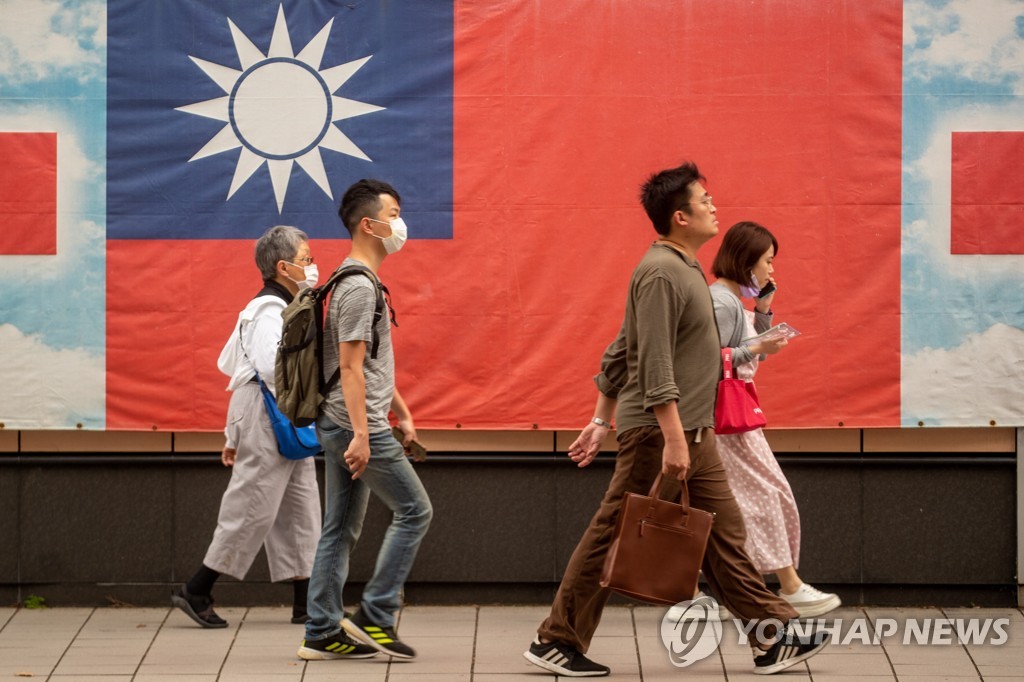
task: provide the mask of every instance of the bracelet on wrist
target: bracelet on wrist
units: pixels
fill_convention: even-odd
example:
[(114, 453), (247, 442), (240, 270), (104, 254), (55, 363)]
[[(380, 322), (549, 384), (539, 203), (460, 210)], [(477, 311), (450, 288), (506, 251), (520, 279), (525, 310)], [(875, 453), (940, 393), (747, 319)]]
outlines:
[(592, 418), (591, 422), (597, 425), (608, 429), (612, 429), (613, 425), (609, 422), (596, 416)]

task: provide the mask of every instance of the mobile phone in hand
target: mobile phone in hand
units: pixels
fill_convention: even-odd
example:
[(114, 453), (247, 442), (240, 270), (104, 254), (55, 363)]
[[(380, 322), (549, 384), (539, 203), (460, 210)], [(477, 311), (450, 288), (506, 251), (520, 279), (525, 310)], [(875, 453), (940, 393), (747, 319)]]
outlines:
[(777, 288), (774, 282), (769, 281), (759, 292), (757, 295), (757, 299), (763, 298), (775, 292)]
[[(419, 442), (413, 439), (408, 446), (404, 446), (406, 454), (412, 457), (413, 461), (420, 462), (427, 460), (427, 449)], [(405, 438), (405, 434), (398, 426), (392, 428), (393, 437), (401, 444)]]

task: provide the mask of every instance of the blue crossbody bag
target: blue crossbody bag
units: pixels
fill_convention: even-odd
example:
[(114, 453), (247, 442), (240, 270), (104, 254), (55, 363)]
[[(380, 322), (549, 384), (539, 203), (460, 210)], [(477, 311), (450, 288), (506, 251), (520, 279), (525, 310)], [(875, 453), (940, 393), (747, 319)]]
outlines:
[[(304, 427), (295, 427), (279, 409), (276, 398), (256, 371), (255, 376), (263, 395), (265, 408), (275, 436), (279, 453), (288, 460), (300, 460), (318, 454), (322, 449), (318, 441), (314, 423)], [(239, 330), (239, 343), (243, 353), (248, 358), (242, 339), (242, 330), (240, 325)]]
[(321, 447), (318, 441), (314, 423), (304, 427), (296, 427), (279, 411), (275, 397), (257, 372), (256, 377), (263, 395), (265, 407), (274, 432), (280, 454), (287, 459), (296, 460), (302, 459), (315, 455), (321, 451)]

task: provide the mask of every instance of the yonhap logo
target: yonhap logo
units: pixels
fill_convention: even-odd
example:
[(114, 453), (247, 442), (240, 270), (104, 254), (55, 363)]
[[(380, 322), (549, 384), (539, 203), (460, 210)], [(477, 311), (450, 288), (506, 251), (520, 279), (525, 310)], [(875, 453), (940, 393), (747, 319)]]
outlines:
[(706, 658), (718, 648), (722, 638), (722, 626), (718, 612), (718, 604), (712, 597), (701, 596), (694, 600), (680, 602), (669, 609), (663, 617), (660, 629), (662, 641), (668, 652), (670, 662), (677, 667), (686, 667)]

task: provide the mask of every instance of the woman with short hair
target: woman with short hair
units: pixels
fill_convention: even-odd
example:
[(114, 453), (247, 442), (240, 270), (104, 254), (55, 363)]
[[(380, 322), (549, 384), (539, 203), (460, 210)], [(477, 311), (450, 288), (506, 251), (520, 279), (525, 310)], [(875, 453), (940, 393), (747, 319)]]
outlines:
[[(797, 573), (800, 547), (800, 521), (795, 497), (760, 427), (751, 431), (733, 434), (716, 434), (718, 449), (736, 499), (742, 511), (747, 533), (745, 548), (757, 569), (763, 574), (774, 573), (780, 582), (780, 596), (804, 617), (820, 616), (841, 605), (838, 595), (823, 592), (802, 581)], [(754, 222), (739, 222), (728, 230), (712, 265), (712, 272), (718, 280), (710, 287), (723, 348), (731, 348), (735, 377), (751, 382), (761, 360), (780, 351), (787, 344), (785, 339), (769, 340), (753, 338), (771, 327), (773, 313), (771, 309), (775, 288), (773, 261), (778, 252), (778, 242), (769, 230)], [(754, 311), (744, 309), (742, 298), (754, 299)]]
[(203, 628), (224, 628), (229, 624), (213, 610), (212, 588), (222, 573), (243, 580), (261, 547), (266, 546), (271, 582), (291, 581), (293, 585), (292, 623), (305, 623), (309, 579), (321, 530), (321, 507), (313, 457), (293, 461), (280, 455), (258, 378), (274, 393), (276, 352), (282, 333), (282, 311), (301, 289), (317, 285), (317, 274), (306, 233), (292, 226), (275, 226), (266, 231), (255, 244), (255, 262), (263, 280), (262, 288), (240, 313), (217, 362), (219, 370), (230, 378), (227, 388), (231, 393), (225, 430), (226, 442), (221, 457), (223, 465), (233, 468), (230, 481), (221, 501), (217, 526), (202, 565), (187, 583), (174, 589), (171, 602)]

